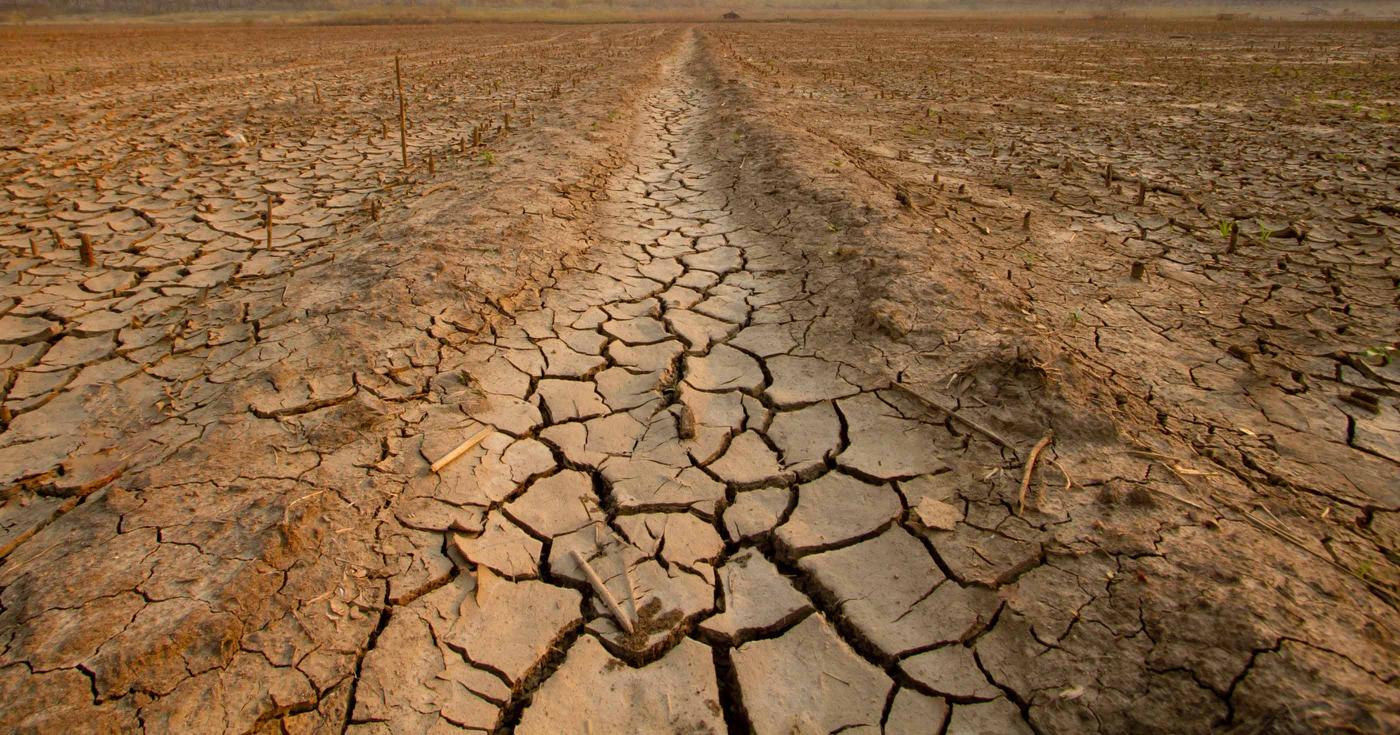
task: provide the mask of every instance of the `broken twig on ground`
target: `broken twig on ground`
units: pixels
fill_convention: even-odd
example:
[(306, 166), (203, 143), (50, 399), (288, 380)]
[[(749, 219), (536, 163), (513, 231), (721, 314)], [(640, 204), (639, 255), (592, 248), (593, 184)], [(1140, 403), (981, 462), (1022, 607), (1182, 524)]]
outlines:
[(1064, 476), (1065, 482), (1064, 490), (1067, 492), (1071, 490), (1074, 484), (1071, 477), (1058, 460), (1052, 459), (1051, 462), (1061, 473)]
[(620, 627), (629, 635), (634, 633), (634, 627), (630, 619), (621, 608), (616, 600), (604, 584), (601, 578), (587, 561), (577, 550), (572, 550), (571, 555), (576, 563), (585, 574), (594, 590), (605, 603)]
[(964, 425), (1012, 452), (1013, 458), (1016, 454), (1015, 448), (1011, 443), (980, 423), (960, 413), (955, 409), (944, 404), (940, 401), (925, 395), (902, 383), (894, 382), (892, 386), (918, 401), (939, 411), (946, 414)]
[(1054, 434), (1052, 429), (1046, 433), (1032, 449), (1026, 462), (1018, 496), (1018, 515), (1024, 515), (1025, 500), (1037, 460), (1042, 451), (1053, 441)]
[(454, 461), (481, 442), (495, 430), (491, 427), (487, 426), (431, 465), (431, 471), (436, 473)]

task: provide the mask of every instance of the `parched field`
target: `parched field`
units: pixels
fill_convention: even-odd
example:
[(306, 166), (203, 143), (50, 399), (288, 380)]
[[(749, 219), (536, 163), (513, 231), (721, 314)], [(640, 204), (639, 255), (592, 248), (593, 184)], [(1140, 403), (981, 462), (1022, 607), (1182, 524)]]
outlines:
[(1399, 728), (1400, 266), (1400, 26), (1368, 24), (1043, 20), (309, 28), (4, 27), (0, 34), (0, 241), (6, 260), (0, 306), (0, 728), (6, 731), (301, 732), (1389, 732)]

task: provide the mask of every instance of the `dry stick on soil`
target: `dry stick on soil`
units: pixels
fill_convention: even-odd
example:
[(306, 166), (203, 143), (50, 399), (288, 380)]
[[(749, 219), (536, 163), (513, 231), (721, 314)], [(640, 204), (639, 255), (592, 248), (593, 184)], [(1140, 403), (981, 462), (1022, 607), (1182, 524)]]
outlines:
[(455, 190), (457, 188), (455, 182), (449, 181), (435, 185), (424, 190), (419, 196), (421, 197), (425, 197), (440, 190), (449, 189)]
[(1026, 462), (1018, 496), (1018, 515), (1024, 515), (1025, 500), (1037, 460), (1042, 451), (1053, 441), (1053, 430), (1051, 430), (1033, 447)]
[(269, 192), (266, 199), (266, 246), (268, 250), (272, 249), (273, 229), (272, 196)]
[(1058, 460), (1050, 459), (1051, 463), (1061, 472), (1065, 479), (1065, 485), (1064, 490), (1067, 492), (1071, 490), (1074, 484), (1071, 477)]
[(582, 569), (595, 591), (605, 603), (621, 628), (628, 634), (634, 633), (634, 627), (630, 619), (624, 612), (591, 565), (587, 561), (577, 550), (572, 550), (571, 555), (578, 566)]
[(90, 237), (87, 233), (80, 233), (80, 257), (83, 265), (89, 267), (95, 266), (95, 258)]
[(1013, 457), (1017, 455), (1015, 447), (1011, 443), (978, 422), (959, 413), (954, 409), (924, 395), (901, 383), (894, 383), (893, 387), (922, 403), (946, 414), (1001, 446), (1011, 452)]
[[(1128, 450), (1128, 453), (1156, 460), (1158, 464), (1165, 468), (1181, 482), (1187, 489), (1192, 489), (1192, 485), (1188, 482), (1182, 472), (1165, 460), (1175, 460), (1170, 457), (1143, 450)], [(1219, 511), (1205, 506), (1188, 498), (1183, 497), (1162, 488), (1153, 487), (1147, 486), (1152, 490), (1201, 511), (1219, 513)]]
[(431, 471), (436, 473), (476, 446), (494, 431), (493, 427), (488, 426), (459, 445), (446, 455), (435, 462), (431, 466)]
[(292, 508), (299, 503), (321, 495), (326, 491), (319, 490), (297, 498), (284, 507), (284, 516), (282, 520), (282, 525), (284, 529), (290, 527), (290, 513)]
[(401, 68), (399, 56), (396, 53), (395, 62), (395, 73), (398, 98), (399, 112), (399, 119), (401, 150), (401, 158), (403, 167), (407, 169), (406, 136), (406, 111), (401, 78)]

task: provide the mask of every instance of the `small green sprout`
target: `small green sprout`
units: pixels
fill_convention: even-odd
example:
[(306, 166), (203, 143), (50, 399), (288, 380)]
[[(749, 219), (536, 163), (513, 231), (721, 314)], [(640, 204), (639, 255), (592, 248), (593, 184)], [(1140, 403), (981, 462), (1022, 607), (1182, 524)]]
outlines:
[(1381, 345), (1383, 346), (1370, 347), (1365, 349), (1362, 354), (1366, 357), (1372, 360), (1378, 361), (1378, 365), (1383, 367), (1389, 365), (1393, 354), (1397, 348), (1392, 345)]

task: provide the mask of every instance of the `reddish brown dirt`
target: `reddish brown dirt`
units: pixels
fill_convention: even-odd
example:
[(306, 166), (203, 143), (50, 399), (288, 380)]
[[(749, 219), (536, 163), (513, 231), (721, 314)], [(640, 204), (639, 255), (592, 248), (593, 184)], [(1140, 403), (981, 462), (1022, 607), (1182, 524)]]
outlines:
[[(849, 258), (871, 326), (896, 337), (883, 351), (889, 372), (1030, 446), (1048, 428), (1057, 431), (1052, 451), (1074, 482), (1050, 469), (1032, 522), (1049, 566), (1113, 562), (1109, 583), (1068, 605), (1074, 622), (1127, 613), (1132, 624), (1104, 623), (1076, 635), (1035, 633), (1033, 668), (1011, 657), (991, 672), (1024, 696), (1034, 720), (1051, 730), (1171, 728), (1182, 706), (1220, 726), (1383, 729), (1374, 712), (1396, 712), (1395, 668), (1377, 653), (1393, 649), (1400, 430), (1396, 412), (1397, 244), (1396, 55), (1400, 35), (1393, 26), (1036, 22), (852, 28), (754, 27), (711, 33), (711, 47), (759, 146), (776, 152), (792, 188), (808, 193), (806, 222)], [(1067, 608), (1016, 598), (1046, 595), (1047, 575), (1022, 575), (999, 630), (1039, 630)], [(1096, 694), (1066, 699), (1036, 683), (1043, 676), (1099, 683)], [(1233, 221), (1240, 231), (1234, 248), (1219, 227)], [(1283, 706), (1273, 699), (1283, 691), (1310, 705)], [(1105, 647), (1144, 653), (1100, 658)]]
[[(4, 729), (52, 730), (70, 723), (109, 730), (274, 727), (342, 728), (357, 666), (389, 596), (385, 580), (398, 570), (395, 596), (414, 594), (436, 574), (415, 563), (413, 532), (380, 513), (385, 492), (364, 471), (380, 451), (382, 422), (397, 406), (429, 395), (442, 356), (435, 333), (473, 334), (546, 282), (562, 256), (583, 247), (576, 225), (623, 154), (637, 93), (678, 35), (674, 28), (510, 28), (272, 31), (265, 29), (6, 31), (10, 68), (3, 149), (6, 267), (4, 493), (0, 524)], [(412, 168), (399, 166), (392, 58), (402, 48)], [(264, 185), (275, 190), (273, 245), (265, 247)], [(86, 230), (95, 244), (96, 267), (81, 266), (76, 240)], [(590, 72), (627, 48), (626, 74)], [(435, 154), (436, 177), (426, 174), (427, 153)]]
[[(1397, 282), (1396, 30), (1393, 26), (965, 21), (956, 23), (322, 29), (4, 30), (0, 87), (0, 240), (8, 251), (0, 340), (5, 372), (0, 458), (0, 729), (216, 732), (632, 731), (883, 732), (1388, 732), (1400, 727), (1397, 681)], [(391, 60), (405, 63), (410, 167), (400, 165)], [(569, 552), (583, 553), (636, 629), (626, 634)], [(439, 473), (428, 465), (485, 425), (488, 439)], [(95, 264), (81, 262), (80, 234), (93, 241)]]

